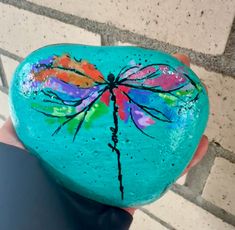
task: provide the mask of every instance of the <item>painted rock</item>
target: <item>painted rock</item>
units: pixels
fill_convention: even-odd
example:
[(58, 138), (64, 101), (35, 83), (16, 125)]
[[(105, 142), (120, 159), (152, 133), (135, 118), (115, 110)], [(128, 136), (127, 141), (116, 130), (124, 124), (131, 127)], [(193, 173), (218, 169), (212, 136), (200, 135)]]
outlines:
[(29, 55), (18, 67), (15, 72), (10, 91), (11, 116), (18, 136), (28, 150), (42, 160), (49, 171), (60, 184), (86, 197), (103, 203), (122, 207), (137, 206), (151, 202), (159, 198), (180, 175), (192, 158), (205, 128), (208, 118), (208, 99), (206, 91), (195, 74), (186, 66), (168, 54), (152, 50), (134, 47), (98, 47), (69, 44), (60, 44), (45, 47), (38, 50)]

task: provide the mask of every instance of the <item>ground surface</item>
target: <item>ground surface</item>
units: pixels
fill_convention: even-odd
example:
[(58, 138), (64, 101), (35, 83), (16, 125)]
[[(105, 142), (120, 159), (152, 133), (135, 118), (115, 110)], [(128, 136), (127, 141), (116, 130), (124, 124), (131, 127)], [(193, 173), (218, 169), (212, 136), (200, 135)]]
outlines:
[(48, 44), (69, 42), (96, 45), (119, 45), (128, 44), (163, 50), (170, 53), (181, 52), (189, 55), (192, 62), (192, 68), (208, 87), (211, 106), (210, 120), (206, 132), (210, 140), (210, 147), (207, 155), (200, 164), (177, 182), (164, 197), (152, 204), (143, 207), (135, 213), (131, 230), (165, 230), (169, 229), (186, 230), (216, 230), (235, 229), (235, 118), (235, 25), (234, 21), (235, 7), (235, 0), (210, 0), (206, 1), (180, 0), (144, 0), (124, 0), (116, 1), (110, 0), (90, 1), (75, 0), (57, 1), (35, 0), (28, 1), (20, 0), (0, 0), (0, 126), (9, 115), (7, 97), (9, 84), (16, 65), (30, 52), (40, 47)]

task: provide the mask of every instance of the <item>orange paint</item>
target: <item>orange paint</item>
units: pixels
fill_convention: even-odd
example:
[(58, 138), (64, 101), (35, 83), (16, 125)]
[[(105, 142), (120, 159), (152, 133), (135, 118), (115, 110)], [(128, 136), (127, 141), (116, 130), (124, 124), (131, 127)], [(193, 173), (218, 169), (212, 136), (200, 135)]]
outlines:
[(62, 56), (58, 63), (60, 65), (66, 68), (69, 68), (69, 63), (70, 65), (71, 60), (68, 56), (64, 55), (65, 56)]
[(52, 77), (56, 77), (61, 80), (70, 84), (76, 85), (82, 88), (87, 88), (91, 87), (95, 85), (95, 82), (91, 79), (81, 75), (77, 74), (73, 72), (57, 69), (46, 69), (48, 70), (43, 70), (37, 74), (35, 74), (35, 80), (38, 81), (42, 82), (47, 80), (48, 78)]
[(96, 69), (95, 68), (92, 64), (90, 64), (87, 62), (84, 61), (82, 62), (81, 63), (82, 68), (87, 76), (91, 77), (94, 81), (98, 82), (102, 82), (100, 83), (104, 82), (104, 78), (102, 74)]
[(62, 67), (68, 69), (66, 70), (72, 69), (76, 70), (84, 74), (85, 74), (84, 70), (82, 68), (82, 62), (78, 62), (72, 59), (71, 58), (71, 57), (65, 54), (66, 55), (64, 55), (60, 57), (56, 57), (53, 64), (53, 67)]
[(55, 77), (56, 71), (57, 70), (51, 69), (45, 69), (47, 70), (43, 70), (34, 76), (35, 80), (41, 82), (45, 81), (49, 76), (53, 76), (54, 75)]
[[(41, 82), (45, 81), (50, 77), (55, 77), (61, 80), (70, 84), (76, 85), (82, 88), (88, 88), (94, 86), (96, 82), (104, 83), (105, 82), (102, 74), (97, 70), (95, 68), (92, 64), (90, 64), (86, 61), (82, 61), (80, 62), (73, 60), (70, 56), (65, 54), (66, 55), (64, 55), (60, 57), (54, 57), (53, 65), (52, 65), (50, 69), (45, 69), (39, 72), (40, 73), (35, 73), (35, 80)], [(65, 69), (61, 69), (62, 66)], [(84, 74), (85, 76), (81, 75)], [(81, 74), (78, 73), (80, 72)]]

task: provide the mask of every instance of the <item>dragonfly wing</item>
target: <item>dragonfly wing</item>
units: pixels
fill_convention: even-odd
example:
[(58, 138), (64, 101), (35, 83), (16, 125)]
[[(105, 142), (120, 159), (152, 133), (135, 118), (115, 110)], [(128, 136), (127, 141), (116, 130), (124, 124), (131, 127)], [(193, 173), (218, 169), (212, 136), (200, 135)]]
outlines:
[[(119, 85), (119, 90), (124, 94), (127, 99), (128, 103), (127, 107), (132, 120), (137, 128), (142, 131), (149, 126), (154, 125), (157, 121), (171, 123), (178, 119), (179, 114), (178, 111), (182, 105), (189, 104), (193, 101), (197, 100), (201, 89), (198, 83), (195, 82), (190, 79), (185, 69), (178, 69), (176, 70), (168, 65), (158, 64), (152, 64), (144, 67), (140, 67), (136, 71), (136, 67), (121, 74), (121, 76), (118, 81)], [(130, 89), (124, 92), (124, 88)]]
[(119, 73), (117, 78), (122, 81), (128, 79), (129, 76), (134, 74), (138, 72), (140, 68), (138, 65), (133, 65), (135, 66), (127, 67), (122, 68), (120, 72)]
[(42, 92), (46, 96), (50, 97), (52, 101), (59, 100), (62, 104), (67, 105), (77, 105), (85, 99), (104, 89), (105, 85), (100, 83), (104, 83), (105, 81), (101, 73), (91, 64), (86, 61), (82, 61), (78, 62), (77, 60), (73, 59), (68, 55), (64, 55), (60, 56), (53, 56), (41, 61), (34, 65), (32, 67), (30, 75), (31, 81), (31, 87), (27, 87), (35, 93)]
[(133, 103), (131, 104), (130, 105), (130, 112), (131, 118), (134, 123), (138, 129), (144, 129), (149, 126), (155, 123), (151, 116), (150, 116), (137, 105)]
[[(74, 127), (78, 127), (80, 128), (86, 117), (92, 111), (96, 110), (97, 106), (101, 107), (97, 104), (94, 108), (94, 105), (102, 94), (106, 91), (105, 81), (101, 73), (91, 64), (86, 61), (77, 61), (76, 59), (72, 59), (69, 55), (64, 55), (60, 56), (54, 56), (44, 60), (42, 60), (32, 67), (30, 75), (31, 81), (30, 89), (32, 90), (34, 98), (36, 98), (36, 102), (31, 105), (34, 109), (50, 118), (58, 118), (60, 125), (55, 132), (56, 133), (67, 123), (69, 127), (74, 123)], [(36, 96), (40, 94), (40, 98)], [(78, 130), (77, 128), (76, 133), (77, 135)]]
[[(170, 111), (167, 106), (163, 104), (163, 106), (162, 106), (160, 97), (154, 93), (150, 91), (137, 89), (129, 88), (131, 89), (127, 92), (122, 91), (123, 86), (119, 88), (127, 99), (129, 104), (129, 107), (132, 108), (132, 111), (135, 110), (141, 111), (145, 116), (151, 118), (151, 120), (158, 120), (166, 122), (171, 122), (172, 115)], [(150, 123), (148, 124), (154, 124), (152, 123), (154, 122)], [(138, 114), (140, 114), (139, 111)], [(133, 108), (131, 107), (134, 106)]]
[(73, 59), (68, 55), (63, 55), (61, 56), (54, 56), (44, 60), (39, 61), (37, 64), (33, 65), (31, 73), (34, 77), (34, 80), (37, 81), (42, 82), (53, 76), (55, 76), (59, 79), (67, 83), (75, 85), (82, 88), (88, 88), (93, 86), (99, 83), (104, 83), (105, 81), (103, 75), (96, 69), (94, 65), (91, 64), (84, 60), (76, 61), (78, 60)]
[[(168, 65), (158, 64), (153, 64), (143, 67), (139, 68), (139, 70), (131, 74), (126, 73), (127, 77), (120, 80), (120, 84), (132, 87), (133, 88), (143, 89), (148, 90), (159, 93), (172, 92), (179, 90), (185, 91), (186, 90), (197, 89), (197, 85), (191, 80), (184, 69), (180, 68), (177, 70), (172, 67)], [(125, 75), (125, 73), (122, 74)]]
[(77, 104), (75, 103), (83, 100), (93, 95), (94, 93), (99, 92), (106, 87), (103, 85), (98, 85), (88, 88), (80, 88), (74, 85), (68, 84), (54, 77), (52, 77), (46, 81), (43, 86), (43, 91), (55, 92), (54, 93), (56, 96), (62, 100), (67, 104), (69, 103), (72, 104)]

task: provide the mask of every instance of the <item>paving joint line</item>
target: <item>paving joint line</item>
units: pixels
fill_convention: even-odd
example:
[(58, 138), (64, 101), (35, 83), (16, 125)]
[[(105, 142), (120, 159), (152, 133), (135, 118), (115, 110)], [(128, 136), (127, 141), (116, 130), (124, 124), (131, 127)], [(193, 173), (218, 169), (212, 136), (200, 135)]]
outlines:
[(223, 158), (227, 160), (231, 163), (235, 164), (235, 153), (232, 152), (222, 147), (219, 143), (213, 141), (209, 143), (209, 147), (208, 152), (202, 160), (200, 161), (198, 165), (197, 165), (188, 172), (184, 186), (189, 187), (195, 194), (199, 195), (201, 194), (203, 190), (208, 177), (210, 175), (210, 171), (214, 163), (215, 158), (218, 157)]
[(10, 58), (19, 62), (21, 62), (24, 58), (10, 52), (2, 48), (0, 48), (0, 54), (1, 54)]
[(2, 61), (2, 59), (0, 56), (0, 76), (3, 86), (4, 87), (8, 88), (8, 84), (7, 80), (6, 75)]
[(127, 30), (122, 30), (111, 24), (109, 24), (98, 22), (77, 16), (47, 7), (38, 5), (34, 3), (23, 0), (0, 0), (0, 2), (14, 6), (20, 9), (23, 9), (36, 14), (48, 17), (53, 19), (85, 29), (89, 31), (100, 35), (105, 34), (112, 36), (112, 40), (124, 42), (129, 42), (145, 48), (159, 49), (169, 53), (173, 53), (177, 52), (184, 53), (190, 57), (193, 64), (201, 66), (210, 71), (213, 71), (235, 77), (235, 60), (228, 58), (224, 55), (214, 55), (206, 54), (189, 49), (177, 46), (164, 42), (149, 38), (143, 35), (137, 34)]
[(8, 94), (8, 90), (9, 92), (8, 88), (1, 86), (0, 87), (0, 91), (1, 91), (6, 94)]
[(115, 40), (112, 35), (101, 34), (101, 45), (104, 46), (114, 46), (115, 44)]
[(207, 154), (204, 157), (199, 163), (188, 172), (184, 186), (188, 187), (194, 194), (196, 196), (201, 195), (203, 191), (205, 185), (210, 174), (211, 169), (214, 164), (214, 163), (216, 156), (215, 152), (216, 152), (215, 148), (217, 147), (210, 143), (209, 146)]
[(189, 201), (207, 211), (220, 219), (225, 222), (231, 225), (235, 226), (235, 216), (232, 214), (217, 206), (206, 200), (200, 196), (195, 196), (191, 190), (185, 186), (174, 184), (171, 188), (170, 190), (177, 194), (181, 196), (185, 199)]
[(140, 208), (139, 208), (142, 212), (149, 216), (149, 217), (165, 227), (170, 230), (175, 230), (177, 229), (173, 227), (173, 226), (159, 218), (152, 213), (146, 209), (142, 207)]
[(235, 153), (233, 153), (233, 152), (222, 147), (219, 143), (215, 142), (212, 142), (213, 147), (214, 145), (215, 153), (216, 157), (221, 157), (227, 160), (231, 163), (234, 163), (235, 165)]
[(234, 18), (231, 29), (226, 45), (225, 49), (224, 54), (227, 58), (229, 58), (233, 60), (235, 60), (235, 16)]
[(6, 119), (6, 117), (4, 115), (0, 114), (0, 119), (5, 121)]

